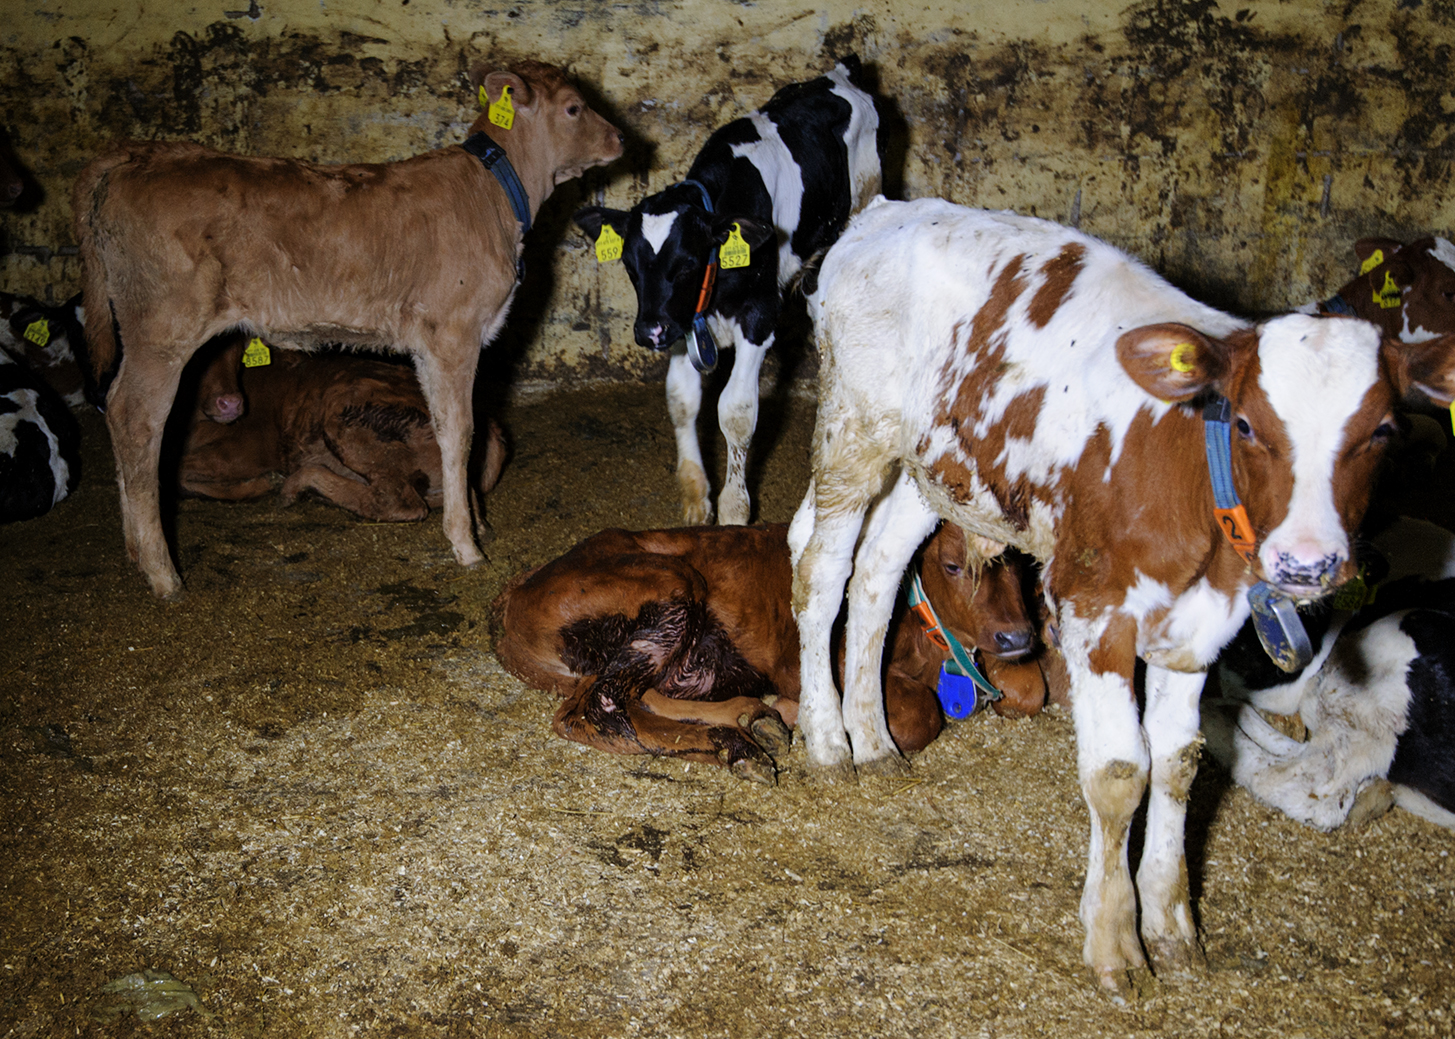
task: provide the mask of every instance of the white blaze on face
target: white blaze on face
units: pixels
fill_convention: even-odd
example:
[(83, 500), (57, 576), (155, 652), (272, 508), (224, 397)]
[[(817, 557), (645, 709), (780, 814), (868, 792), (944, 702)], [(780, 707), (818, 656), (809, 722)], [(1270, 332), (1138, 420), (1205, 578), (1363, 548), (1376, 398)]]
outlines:
[(675, 211), (664, 214), (642, 214), (642, 234), (655, 254), (660, 254), (663, 246), (667, 240), (675, 224), (678, 215)]
[(1358, 411), (1368, 390), (1379, 379), (1380, 334), (1374, 326), (1362, 321), (1322, 319), (1290, 314), (1261, 326), (1259, 344), (1260, 372), (1259, 385), (1284, 424), (1292, 449), (1293, 486), (1286, 519), (1269, 535), (1260, 553), (1266, 574), (1275, 575), (1281, 554), (1297, 564), (1312, 565), (1332, 554), (1347, 558), (1350, 546), (1333, 498), (1334, 465), (1342, 448), (1349, 418)]

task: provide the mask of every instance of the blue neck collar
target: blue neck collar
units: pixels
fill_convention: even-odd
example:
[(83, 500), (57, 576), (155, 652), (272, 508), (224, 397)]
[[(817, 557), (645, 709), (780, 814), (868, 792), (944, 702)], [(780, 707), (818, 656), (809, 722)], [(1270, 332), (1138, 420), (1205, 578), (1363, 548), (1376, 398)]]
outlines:
[(484, 132), (476, 132), (464, 141), (462, 147), (468, 152), (476, 156), (485, 168), (492, 173), (505, 191), (517, 219), (522, 224), (522, 234), (528, 232), (532, 224), (528, 196), (505, 151)]

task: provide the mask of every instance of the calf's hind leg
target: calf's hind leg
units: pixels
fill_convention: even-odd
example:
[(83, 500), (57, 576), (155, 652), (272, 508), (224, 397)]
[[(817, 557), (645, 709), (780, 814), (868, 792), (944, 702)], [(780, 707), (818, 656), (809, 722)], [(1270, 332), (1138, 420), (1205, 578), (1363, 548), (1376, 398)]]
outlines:
[[(175, 350), (149, 352), (135, 345), (125, 353), (109, 397), (106, 416), (116, 462), (126, 549), (147, 580), (155, 596), (171, 600), (181, 595), (183, 584), (170, 556), (160, 514), (159, 469), (163, 432), (188, 354)], [(139, 335), (132, 342), (144, 342)]]

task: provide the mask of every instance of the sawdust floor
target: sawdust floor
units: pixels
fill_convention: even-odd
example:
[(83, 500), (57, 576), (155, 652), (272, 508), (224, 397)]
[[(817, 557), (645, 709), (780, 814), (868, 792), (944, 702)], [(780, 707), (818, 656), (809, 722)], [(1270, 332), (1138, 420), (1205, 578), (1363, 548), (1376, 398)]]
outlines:
[[(488, 565), (466, 573), (452, 563), (439, 524), (370, 525), (323, 504), (183, 502), (175, 525), (188, 597), (175, 606), (154, 601), (124, 557), (107, 438), (99, 419), (86, 418), (86, 472), (81, 490), (45, 519), (0, 529), (0, 1036), (1136, 1036), (1296, 1036), (1451, 1035), (1455, 971), (1455, 836), (1398, 811), (1359, 831), (1319, 834), (1259, 805), (1206, 764), (1196, 786), (1189, 841), (1193, 891), (1211, 969), (1193, 985), (1147, 984), (1141, 1000), (1120, 1008), (1095, 995), (1082, 971), (1077, 909), (1088, 836), (1069, 718), (1056, 710), (1024, 723), (983, 716), (959, 723), (914, 762), (912, 778), (827, 787), (812, 780), (796, 747), (775, 789), (746, 783), (712, 767), (589, 752), (549, 734), (553, 702), (504, 674), (489, 652), (486, 608), (506, 578), (605, 526), (672, 526), (677, 514), (672, 442), (659, 386), (563, 393), (507, 410), (516, 453), (489, 505)], [(767, 432), (755, 482), (763, 519), (787, 520), (804, 488), (811, 403), (799, 397)], [(202, 1005), (144, 1025), (101, 986), (142, 969), (168, 972), (192, 987)]]

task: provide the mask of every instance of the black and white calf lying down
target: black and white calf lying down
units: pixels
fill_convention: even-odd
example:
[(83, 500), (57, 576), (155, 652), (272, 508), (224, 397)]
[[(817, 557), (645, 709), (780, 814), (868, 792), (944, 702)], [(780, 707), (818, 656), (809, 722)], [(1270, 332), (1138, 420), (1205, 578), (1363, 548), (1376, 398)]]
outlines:
[[(1312, 631), (1316, 653), (1310, 665), (1291, 678), (1270, 663), (1249, 631), (1240, 634), (1218, 663), (1224, 701), (1204, 703), (1203, 726), (1208, 748), (1257, 799), (1323, 831), (1366, 820), (1396, 804), (1443, 827), (1455, 829), (1455, 534), (1422, 521), (1402, 519), (1371, 540), (1391, 567), (1372, 602), (1353, 613), (1334, 613), (1321, 639)], [(1308, 733), (1303, 742), (1278, 731), (1260, 712), (1299, 716)]]
[(76, 422), (57, 392), (0, 348), (0, 523), (31, 519), (45, 514), (74, 490), (79, 477), (80, 434)]
[[(593, 205), (576, 212), (574, 220), (598, 245), (598, 257), (607, 259), (606, 242), (616, 242), (639, 301), (634, 331), (636, 343), (662, 352), (691, 332), (700, 313), (716, 339), (737, 350), (731, 376), (718, 401), (719, 422), (728, 446), (727, 471), (717, 510), (720, 523), (747, 524), (750, 513), (745, 462), (757, 419), (759, 370), (774, 339), (785, 289), (808, 263), (836, 240), (849, 218), (880, 190), (881, 171), (876, 142), (878, 119), (872, 98), (857, 85), (859, 61), (849, 56), (824, 77), (783, 87), (758, 111), (715, 130), (694, 161), (685, 180), (642, 200), (628, 212)], [(678, 353), (670, 360), (666, 396), (678, 446), (678, 474), (687, 524), (710, 523), (713, 511), (696, 430), (702, 394), (701, 377), (693, 366), (709, 371), (716, 358)], [(745, 244), (750, 262), (734, 267), (732, 256)], [(700, 333), (693, 338), (700, 355), (713, 353)]]

